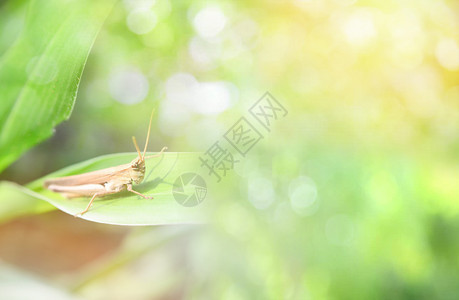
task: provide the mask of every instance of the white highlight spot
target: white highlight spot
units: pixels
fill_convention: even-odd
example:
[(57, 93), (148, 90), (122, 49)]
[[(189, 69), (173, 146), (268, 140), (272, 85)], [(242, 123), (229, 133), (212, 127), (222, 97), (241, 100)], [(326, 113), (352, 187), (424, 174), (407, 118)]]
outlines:
[(356, 3), (358, 1), (356, 0), (333, 0), (333, 2), (339, 5), (344, 6), (350, 6)]
[(230, 92), (227, 86), (224, 82), (206, 82), (200, 84), (197, 97), (194, 98), (195, 102), (194, 110), (199, 113), (207, 115), (213, 115), (218, 114), (224, 111), (230, 107), (231, 101), (231, 97)]
[(182, 73), (178, 73), (169, 78), (166, 83), (166, 95), (168, 100), (184, 106), (191, 111), (206, 115), (215, 115), (220, 113), (229, 108), (233, 101), (233, 95), (238, 95), (231, 90), (234, 86), (226, 82), (221, 81), (213, 82), (205, 82), (199, 83), (192, 74)]
[(206, 7), (199, 11), (196, 15), (193, 20), (193, 25), (195, 29), (200, 36), (204, 38), (212, 38), (218, 35), (224, 28), (226, 24), (227, 20), (226, 16), (223, 13), (220, 8), (216, 7)]
[(191, 101), (192, 97), (196, 94), (199, 84), (195, 77), (193, 75), (186, 73), (176, 73), (170, 77), (167, 81), (165, 85), (166, 95), (168, 100), (179, 103), (185, 105)]
[(151, 9), (147, 8), (138, 8), (131, 11), (127, 17), (127, 25), (130, 30), (135, 33), (140, 35), (145, 34), (151, 31), (155, 27), (157, 22), (157, 18), (155, 14)]
[(126, 9), (129, 10), (134, 10), (140, 8), (150, 8), (154, 6), (156, 2), (155, 0), (123, 0), (123, 3)]
[(135, 104), (140, 102), (144, 100), (148, 93), (149, 89), (149, 84), (145, 76), (140, 72), (136, 70), (131, 70), (129, 71), (122, 71), (111, 75), (109, 79), (109, 90), (112, 97), (119, 102), (125, 104)]
[(457, 42), (453, 39), (447, 38), (443, 38), (437, 45), (435, 50), (435, 54), (438, 61), (443, 67), (449, 70), (454, 71), (459, 69), (459, 47)]
[(190, 118), (190, 114), (188, 110), (184, 106), (174, 103), (170, 101), (163, 101), (161, 104), (161, 113), (159, 116), (159, 127), (162, 133), (170, 136), (175, 137), (182, 136), (186, 134), (186, 128), (188, 128)]
[(289, 188), (290, 203), (292, 208), (294, 212), (300, 215), (311, 215), (317, 211), (317, 205), (313, 205), (317, 202), (317, 188), (315, 183), (312, 179), (308, 177), (302, 176), (293, 181), (290, 185)]
[(273, 187), (271, 181), (265, 178), (259, 177), (249, 178), (248, 192), (248, 196), (249, 200), (254, 207), (261, 210), (268, 208), (274, 201), (274, 195), (275, 195)]
[(376, 29), (374, 24), (373, 17), (371, 13), (366, 11), (358, 11), (354, 13), (345, 21), (343, 29), (349, 43), (357, 45), (362, 45), (368, 43), (376, 34)]
[(191, 38), (188, 48), (190, 55), (194, 61), (204, 66), (209, 67), (213, 67), (215, 60), (219, 57), (221, 52), (220, 45), (217, 43), (210, 43), (198, 37)]

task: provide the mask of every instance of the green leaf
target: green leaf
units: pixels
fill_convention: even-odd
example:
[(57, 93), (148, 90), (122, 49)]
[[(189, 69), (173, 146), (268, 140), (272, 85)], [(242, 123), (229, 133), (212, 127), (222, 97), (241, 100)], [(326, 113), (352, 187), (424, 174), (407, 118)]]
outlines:
[(91, 47), (101, 25), (111, 9), (114, 1), (108, 0), (99, 1), (79, 0), (39, 0), (30, 2), (24, 29), (16, 41), (0, 59), (0, 172), (28, 149), (52, 135), (55, 126), (70, 116), (74, 103), (83, 69)]
[[(145, 179), (141, 184), (135, 185), (134, 189), (145, 195), (153, 196), (153, 199), (145, 199), (127, 191), (96, 199), (90, 210), (81, 217), (87, 220), (103, 223), (121, 225), (152, 225), (169, 224), (200, 223), (204, 222), (205, 214), (210, 201), (205, 197), (203, 202), (191, 207), (183, 206), (173, 197), (178, 195), (173, 192), (174, 184), (182, 174), (197, 172), (199, 165), (198, 153), (174, 153), (168, 152), (160, 157), (147, 160)], [(84, 210), (89, 201), (88, 197), (67, 199), (60, 195), (43, 188), (43, 183), (46, 179), (79, 174), (127, 163), (136, 157), (137, 153), (126, 153), (122, 154), (115, 154), (98, 157), (63, 169), (31, 183), (27, 187), (29, 196), (46, 201), (65, 212), (75, 215)], [(188, 195), (198, 192), (206, 193), (206, 189), (198, 191), (193, 184), (186, 184), (183, 192)]]
[(35, 193), (32, 191), (15, 183), (3, 181), (5, 182), (0, 182), (0, 224), (19, 216), (44, 212), (55, 209), (53, 206), (45, 201), (41, 201), (40, 199), (45, 200), (40, 194)]

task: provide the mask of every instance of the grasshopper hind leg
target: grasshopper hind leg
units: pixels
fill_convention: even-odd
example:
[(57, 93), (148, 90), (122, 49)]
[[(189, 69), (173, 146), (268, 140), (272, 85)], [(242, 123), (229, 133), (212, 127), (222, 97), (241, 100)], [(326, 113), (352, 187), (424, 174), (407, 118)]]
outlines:
[[(141, 193), (136, 191), (132, 189), (132, 184), (126, 184), (128, 185), (124, 185), (116, 187), (115, 188), (106, 186), (104, 191), (100, 191), (93, 194), (92, 197), (87, 206), (83, 211), (75, 215), (75, 217), (80, 216), (81, 216), (87, 212), (88, 212), (92, 205), (95, 198), (98, 197), (119, 192), (125, 189), (144, 198), (145, 199), (153, 199), (153, 197), (144, 195)], [(67, 193), (66, 197), (75, 197), (76, 195), (71, 193)]]
[(94, 200), (99, 194), (100, 193), (95, 193), (92, 197), (90, 201), (84, 211), (81, 212), (75, 215), (75, 217), (80, 216), (81, 216), (87, 212), (90, 208), (91, 207)]

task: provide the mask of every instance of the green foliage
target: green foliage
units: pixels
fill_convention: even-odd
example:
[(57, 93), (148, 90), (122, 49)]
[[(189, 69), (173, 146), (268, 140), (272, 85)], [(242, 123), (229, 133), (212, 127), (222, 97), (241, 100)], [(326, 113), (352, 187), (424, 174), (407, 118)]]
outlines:
[(1, 201), (0, 210), (0, 223), (3, 223), (7, 221), (23, 215), (30, 214), (39, 213), (54, 209), (56, 209), (48, 203), (39, 199), (44, 199), (39, 195), (24, 187), (14, 183), (5, 181), (0, 181), (0, 188)]
[[(57, 253), (66, 252), (68, 244), (77, 245), (75, 253), (68, 255), (70, 262), (87, 257), (83, 242), (73, 234), (82, 225), (94, 230), (94, 238), (100, 240), (116, 231), (124, 246), (109, 246), (116, 259), (94, 257), (86, 265), (67, 271), (68, 289), (81, 298), (196, 299), (452, 299), (458, 294), (459, 180), (458, 155), (459, 143), (458, 30), (456, 1), (319, 1), (220, 1), (120, 0), (103, 26), (87, 63), (72, 118), (60, 127), (54, 137), (26, 154), (2, 174), (2, 179), (23, 183), (70, 165), (74, 165), (47, 176), (52, 177), (79, 173), (129, 162), (136, 154), (98, 155), (131, 151), (130, 135), (144, 137), (149, 111), (159, 102), (149, 149), (159, 149), (165, 144), (175, 151), (207, 151), (242, 116), (253, 122), (248, 110), (267, 89), (290, 111), (285, 118), (273, 121), (269, 132), (260, 128), (264, 138), (246, 155), (235, 157), (240, 162), (216, 185), (209, 188), (210, 196), (198, 208), (196, 218), (211, 204), (208, 226), (190, 226), (198, 230), (155, 246), (164, 231), (187, 225), (130, 228), (85, 222), (58, 212), (23, 218), (17, 216), (59, 208), (73, 215), (85, 208), (89, 198), (67, 200), (42, 188), (43, 178), (23, 187), (4, 182), (0, 186), (0, 221), (16, 219), (1, 226), (11, 237), (10, 227), (27, 222), (49, 222), (47, 229), (40, 229), (40, 242), (52, 234), (53, 229), (64, 223)], [(156, 198), (148, 201), (126, 193), (96, 200), (85, 219), (113, 224), (168, 224), (195, 220), (190, 210), (177, 206), (171, 194), (172, 175), (155, 187), (149, 185), (175, 157), (171, 152), (162, 160), (152, 160), (147, 167), (155, 173), (137, 189)], [(23, 0), (10, 0), (0, 8), (0, 40), (0, 54), (22, 29), (19, 14)], [(50, 18), (40, 22), (56, 24), (72, 14), (64, 15), (68, 8), (42, 1), (45, 8), (30, 7)], [(15, 263), (25, 269), (41, 258), (36, 244), (27, 244), (31, 254), (27, 265)], [(52, 31), (43, 33), (37, 26), (31, 39), (45, 39), (52, 47)], [(87, 29), (79, 25), (64, 41), (70, 43)], [(60, 270), (48, 276), (52, 282), (62, 283)], [(83, 1), (91, 14), (99, 1)], [(0, 92), (2, 99), (11, 86), (2, 82)], [(59, 260), (53, 258), (42, 262), (55, 267)], [(18, 131), (17, 143), (30, 139)], [(0, 161), (11, 161), (2, 148)], [(35, 226), (21, 232), (27, 238)], [(15, 117), (13, 123), (32, 120)], [(60, 54), (53, 53), (52, 60), (61, 60)], [(0, 258), (8, 245), (0, 245)], [(18, 58), (15, 65), (29, 65)]]
[(107, 1), (70, 1), (37, 1), (30, 2), (24, 29), (16, 41), (0, 59), (0, 96), (1, 100), (0, 111), (0, 171), (6, 167), (31, 147), (52, 135), (55, 126), (69, 117), (74, 104), (81, 75), (91, 47), (102, 23), (110, 10), (110, 6), (104, 5)]

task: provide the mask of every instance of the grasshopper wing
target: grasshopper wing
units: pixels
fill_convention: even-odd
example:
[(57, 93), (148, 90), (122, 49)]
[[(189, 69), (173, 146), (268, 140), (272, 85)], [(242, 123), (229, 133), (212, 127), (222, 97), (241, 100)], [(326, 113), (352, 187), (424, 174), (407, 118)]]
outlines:
[(122, 177), (129, 176), (130, 164), (126, 164), (118, 166), (107, 168), (86, 173), (75, 175), (57, 178), (49, 179), (44, 182), (44, 187), (47, 188), (51, 185), (68, 186), (75, 186), (87, 184), (103, 184), (113, 179)]

